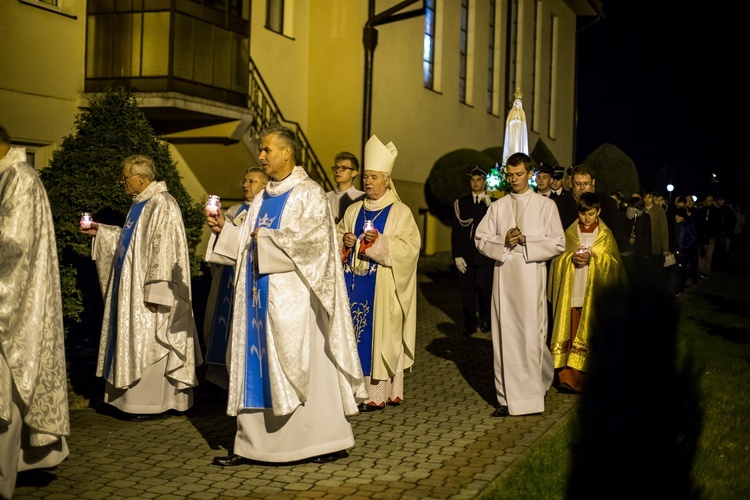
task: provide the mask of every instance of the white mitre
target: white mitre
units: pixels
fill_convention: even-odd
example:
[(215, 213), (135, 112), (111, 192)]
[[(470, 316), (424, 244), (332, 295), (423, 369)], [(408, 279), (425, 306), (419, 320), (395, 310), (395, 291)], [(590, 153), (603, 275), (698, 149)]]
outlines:
[[(386, 146), (380, 141), (376, 135), (372, 135), (365, 145), (364, 158), (364, 170), (368, 170), (387, 173), (391, 176), (395, 160), (398, 154), (396, 146), (390, 141)], [(389, 189), (398, 197), (394, 183), (391, 177)]]

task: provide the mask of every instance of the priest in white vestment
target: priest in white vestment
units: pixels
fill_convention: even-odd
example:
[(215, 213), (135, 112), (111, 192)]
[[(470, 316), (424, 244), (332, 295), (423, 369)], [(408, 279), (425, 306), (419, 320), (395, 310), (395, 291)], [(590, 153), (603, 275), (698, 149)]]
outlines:
[(11, 147), (11, 140), (5, 129), (0, 126), (0, 498), (11, 498), (15, 489), (17, 473), (25, 470), (54, 467), (67, 457), (68, 451), (65, 436), (70, 436), (65, 350), (59, 268), (52, 215), (46, 191), (35, 169), (27, 164), (25, 148)]
[(142, 155), (134, 155), (123, 160), (121, 182), (126, 193), (134, 197), (124, 227), (93, 223), (89, 229), (81, 228), (81, 232), (95, 237), (92, 243), (92, 252), (105, 302), (96, 376), (105, 378), (104, 402), (120, 410), (119, 417), (141, 420), (154, 417), (170, 410), (187, 411), (193, 404), (193, 388), (198, 384), (196, 368), (202, 360), (192, 308), (189, 253), (182, 215), (176, 200), (168, 191), (165, 183), (156, 181), (153, 159)]
[[(233, 452), (223, 457), (215, 457), (213, 463), (220, 466), (246, 465), (255, 462), (285, 463), (302, 461), (329, 462), (348, 456), (346, 450), (355, 444), (349, 416), (357, 413), (357, 403), (367, 398), (359, 363), (332, 218), (324, 190), (294, 163), (300, 149), (294, 132), (284, 127), (275, 127), (262, 132), (259, 158), (265, 173), (272, 179), (253, 201), (243, 226), (224, 224), (214, 245), (208, 249), (206, 259), (210, 262), (235, 265), (235, 295), (230, 336), (228, 414), (238, 418)], [(208, 216), (208, 224), (219, 231), (219, 216)]]
[(533, 161), (527, 154), (518, 152), (509, 157), (506, 166), (506, 178), (513, 192), (490, 205), (487, 213), (478, 226), (475, 235), (475, 242), (480, 252), (495, 260), (493, 279), (492, 314), (491, 321), (496, 395), (499, 405), (492, 415), (498, 417), (540, 413), (544, 411), (544, 398), (553, 381), (552, 358), (546, 343), (548, 326), (546, 289), (547, 273), (546, 262), (564, 251), (566, 241), (555, 202), (535, 192), (528, 185), (533, 173)]

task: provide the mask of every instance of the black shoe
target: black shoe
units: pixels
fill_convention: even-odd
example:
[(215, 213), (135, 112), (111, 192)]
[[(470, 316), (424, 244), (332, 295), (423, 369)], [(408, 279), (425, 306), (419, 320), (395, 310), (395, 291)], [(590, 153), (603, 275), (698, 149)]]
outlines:
[(236, 454), (229, 454), (231, 455), (220, 457), (214, 457), (212, 463), (213, 465), (224, 466), (233, 466), (248, 465), (251, 463), (250, 460)]
[(510, 415), (509, 410), (507, 406), (500, 406), (499, 408), (495, 409), (493, 413), (492, 412), (492, 417), (506, 417)]
[(146, 414), (135, 414), (123, 412), (124, 411), (117, 410), (112, 416), (120, 420), (126, 421), (141, 422), (160, 419), (168, 417), (170, 413)]
[(368, 412), (372, 412), (379, 411), (384, 409), (384, 406), (369, 405), (364, 403), (360, 403), (358, 406), (358, 409), (360, 413)]
[(166, 413), (162, 413), (158, 414), (138, 414), (134, 415), (130, 420), (135, 421), (144, 421), (155, 420), (165, 418), (170, 415)]
[(491, 326), (489, 322), (483, 322), (480, 327), (480, 331), (483, 333), (487, 333), (491, 331)]
[(343, 458), (346, 458), (350, 455), (344, 450), (343, 450), (329, 454), (326, 454), (314, 457), (310, 459), (310, 462), (315, 463), (321, 464), (333, 462)]
[(580, 394), (580, 391), (578, 391), (574, 389), (568, 384), (563, 382), (558, 385), (557, 388), (558, 393), (569, 394)]
[(476, 332), (476, 328), (471, 329), (469, 328), (464, 328), (461, 333), (462, 333), (462, 335), (467, 337), (472, 335)]

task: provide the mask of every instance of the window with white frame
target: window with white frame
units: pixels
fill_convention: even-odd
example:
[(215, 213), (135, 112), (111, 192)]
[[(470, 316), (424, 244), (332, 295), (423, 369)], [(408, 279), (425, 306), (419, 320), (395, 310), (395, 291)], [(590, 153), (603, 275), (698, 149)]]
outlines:
[(488, 47), (487, 72), (486, 111), (491, 114), (499, 116), (498, 102), (499, 74), (499, 48), (500, 46), (499, 11), (496, 0), (489, 0), (489, 24)]
[(266, 0), (266, 23), (265, 27), (270, 30), (280, 34), (284, 34), (284, 16), (285, 0)]
[(550, 46), (549, 69), (550, 78), (549, 79), (549, 103), (548, 134), (550, 139), (556, 139), (556, 111), (557, 103), (556, 98), (557, 90), (557, 74), (559, 70), (558, 62), (559, 52), (559, 20), (557, 16), (552, 15), (550, 25), (550, 37), (551, 41)]
[(435, 5), (438, 0), (424, 0), (425, 10), (425, 30), (423, 44), (423, 83), (426, 88), (435, 90), (435, 62), (436, 32)]
[(469, 0), (461, 0), (460, 19), (459, 59), (459, 101), (462, 103), (467, 103), (467, 81), (468, 59), (469, 29)]
[(532, 66), (531, 89), (531, 95), (529, 100), (530, 106), (529, 112), (530, 120), (530, 128), (534, 131), (539, 131), (540, 125), (540, 117), (541, 107), (540, 100), (542, 53), (542, 44), (543, 17), (541, 14), (543, 7), (542, 1), (538, 0), (534, 4), (534, 45)]
[(517, 74), (519, 43), (518, 37), (520, 32), (518, 24), (519, 22), (519, 0), (509, 0), (509, 14), (507, 22), (509, 35), (508, 40), (507, 54), (506, 89), (507, 94), (506, 98), (509, 108), (515, 100), (514, 94), (517, 87)]

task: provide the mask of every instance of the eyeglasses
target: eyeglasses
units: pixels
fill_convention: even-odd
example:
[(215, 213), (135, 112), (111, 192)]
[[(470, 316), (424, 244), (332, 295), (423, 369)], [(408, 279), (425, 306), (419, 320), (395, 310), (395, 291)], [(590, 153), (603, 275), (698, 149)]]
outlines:
[(339, 171), (350, 170), (356, 170), (358, 169), (351, 167), (337, 166), (334, 166), (330, 167), (331, 171), (335, 173)]
[(143, 174), (135, 174), (128, 176), (122, 175), (119, 182), (122, 183), (126, 182), (129, 178), (141, 175)]

